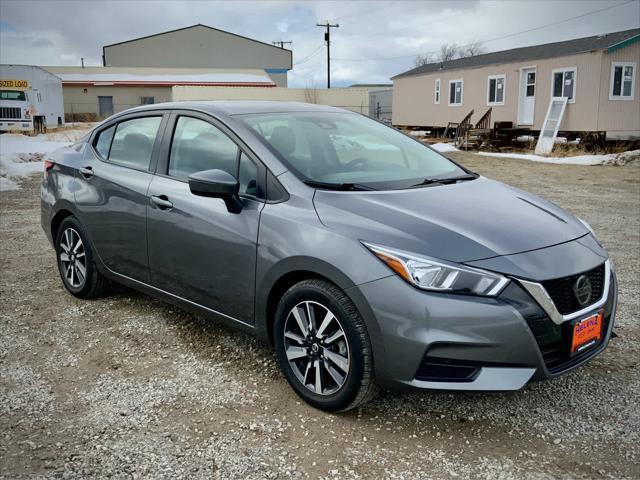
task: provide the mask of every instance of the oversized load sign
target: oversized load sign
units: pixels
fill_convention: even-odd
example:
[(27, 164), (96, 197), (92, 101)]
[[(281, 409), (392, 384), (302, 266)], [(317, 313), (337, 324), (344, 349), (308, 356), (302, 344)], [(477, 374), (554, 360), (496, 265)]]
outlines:
[(29, 88), (29, 83), (27, 80), (11, 79), (0, 79), (0, 88), (4, 89), (17, 90), (25, 90)]

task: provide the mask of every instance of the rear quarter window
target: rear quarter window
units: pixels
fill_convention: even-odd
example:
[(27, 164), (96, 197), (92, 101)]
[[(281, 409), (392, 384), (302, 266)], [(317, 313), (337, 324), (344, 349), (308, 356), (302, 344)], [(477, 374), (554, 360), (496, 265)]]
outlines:
[(108, 159), (112, 140), (115, 132), (116, 126), (114, 125), (99, 133), (94, 142), (94, 147), (97, 153), (104, 159)]

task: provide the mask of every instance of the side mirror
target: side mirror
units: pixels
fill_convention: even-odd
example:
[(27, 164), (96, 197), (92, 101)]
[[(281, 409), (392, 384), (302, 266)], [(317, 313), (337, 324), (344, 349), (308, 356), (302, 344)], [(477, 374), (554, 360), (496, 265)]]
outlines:
[(239, 198), (239, 182), (234, 176), (222, 170), (215, 169), (198, 172), (191, 174), (188, 179), (190, 190), (194, 195), (213, 198), (221, 198), (225, 203), (229, 212), (234, 213), (239, 213), (242, 208), (242, 204)]

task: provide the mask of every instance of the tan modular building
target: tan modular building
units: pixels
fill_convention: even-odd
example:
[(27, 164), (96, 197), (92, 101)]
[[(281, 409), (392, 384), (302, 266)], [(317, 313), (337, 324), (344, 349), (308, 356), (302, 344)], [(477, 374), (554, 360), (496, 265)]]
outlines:
[(104, 46), (103, 51), (103, 67), (116, 67), (189, 68), (244, 70), (264, 70), (278, 87), (287, 87), (287, 73), (292, 67), (292, 51), (235, 34), (200, 24), (192, 26)]
[(567, 107), (560, 127), (561, 131), (606, 132), (608, 138), (640, 138), (640, 93), (636, 80), (640, 57), (640, 29), (625, 31), (567, 41), (490, 53), (446, 62), (423, 65), (393, 77), (393, 124), (403, 126), (446, 127), (449, 122), (459, 122), (473, 109), (472, 125), (490, 108), (492, 122), (505, 121), (517, 126), (541, 130), (551, 99), (568, 97)]
[(226, 100), (260, 100), (298, 102), (326, 105), (343, 108), (359, 113), (368, 114), (370, 107), (369, 103), (370, 93), (369, 88), (342, 88), (320, 89), (298, 88), (264, 88), (248, 87), (244, 88), (224, 87), (177, 86), (172, 89), (172, 101)]
[(62, 80), (65, 116), (70, 121), (93, 121), (139, 105), (172, 101), (172, 87), (179, 86), (237, 87), (273, 88), (276, 83), (262, 70), (238, 70), (179, 68), (139, 68), (117, 67), (43, 67)]

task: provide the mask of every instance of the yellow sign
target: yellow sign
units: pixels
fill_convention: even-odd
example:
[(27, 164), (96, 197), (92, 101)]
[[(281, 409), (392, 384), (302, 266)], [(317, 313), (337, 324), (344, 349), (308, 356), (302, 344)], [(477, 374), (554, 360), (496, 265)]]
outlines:
[(27, 80), (7, 79), (0, 79), (0, 88), (5, 89), (24, 90), (29, 88), (29, 83)]

